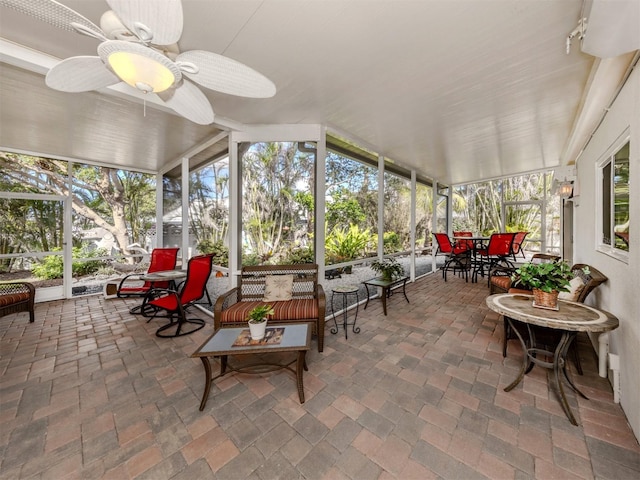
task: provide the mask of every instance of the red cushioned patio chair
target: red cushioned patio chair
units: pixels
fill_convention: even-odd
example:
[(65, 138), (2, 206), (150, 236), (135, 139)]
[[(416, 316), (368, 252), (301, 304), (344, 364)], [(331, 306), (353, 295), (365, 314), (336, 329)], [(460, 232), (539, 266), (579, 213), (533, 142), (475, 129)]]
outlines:
[[(492, 269), (497, 265), (501, 265), (513, 268), (513, 263), (508, 259), (512, 254), (512, 244), (516, 233), (494, 233), (491, 236), (487, 245), (476, 248), (476, 259), (477, 263), (473, 273), (473, 281), (477, 281), (478, 273), (484, 277), (486, 271), (488, 277)], [(489, 277), (488, 279), (488, 287), (489, 285)]]
[(466, 240), (460, 244), (456, 243), (452, 244), (447, 234), (443, 233), (433, 233), (438, 245), (436, 255), (442, 255), (446, 257), (445, 263), (441, 268), (443, 277), (446, 282), (447, 270), (464, 274), (465, 281), (468, 281), (468, 273), (471, 268), (471, 260), (470, 256), (472, 250), (467, 245)]
[(151, 319), (158, 317), (170, 318), (168, 323), (158, 328), (156, 335), (160, 337), (175, 337), (190, 334), (204, 327), (205, 321), (199, 318), (187, 318), (186, 310), (204, 297), (207, 291), (206, 287), (213, 267), (213, 254), (208, 254), (193, 257), (189, 260), (186, 279), (177, 291), (175, 290), (152, 288), (146, 296), (141, 307), (142, 315)]
[[(179, 248), (155, 248), (152, 252), (149, 266), (146, 273), (151, 273), (176, 269), (175, 268), (177, 261), (177, 255)], [(148, 293), (152, 286), (151, 282), (141, 280), (140, 276), (145, 274), (135, 273), (123, 278), (117, 288), (117, 297), (121, 298), (135, 296), (144, 296)], [(162, 288), (169, 288), (169, 282), (154, 282), (153, 287)]]

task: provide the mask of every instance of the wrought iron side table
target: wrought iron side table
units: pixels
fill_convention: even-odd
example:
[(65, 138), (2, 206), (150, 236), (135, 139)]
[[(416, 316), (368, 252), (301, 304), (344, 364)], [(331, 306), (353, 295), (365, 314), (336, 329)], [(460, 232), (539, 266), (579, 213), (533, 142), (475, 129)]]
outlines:
[[(342, 309), (343, 322), (342, 322), (345, 334), (345, 339), (348, 339), (348, 326), (352, 325), (353, 333), (359, 333), (360, 329), (356, 324), (359, 306), (359, 297), (358, 295), (359, 287), (355, 285), (344, 285), (340, 286), (332, 287), (332, 308), (333, 318), (335, 326), (330, 329), (332, 334), (337, 334), (339, 329), (337, 323), (335, 311), (336, 311), (335, 304), (336, 295), (342, 295)], [(354, 295), (356, 300), (355, 316), (354, 316), (352, 324), (348, 322), (348, 299), (349, 295)]]

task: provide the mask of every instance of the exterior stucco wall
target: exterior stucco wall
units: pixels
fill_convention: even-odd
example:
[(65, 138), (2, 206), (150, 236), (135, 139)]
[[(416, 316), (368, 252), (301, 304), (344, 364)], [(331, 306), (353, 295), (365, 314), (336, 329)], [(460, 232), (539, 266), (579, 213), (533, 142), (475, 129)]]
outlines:
[[(594, 291), (590, 296), (587, 303), (611, 312), (620, 319), (620, 327), (611, 333), (610, 352), (620, 356), (620, 403), (637, 438), (640, 438), (640, 206), (640, 68), (636, 67), (593, 137), (580, 157), (577, 165), (578, 197), (574, 211), (574, 263), (584, 263), (592, 265), (606, 275), (609, 280)], [(596, 250), (596, 233), (597, 223), (595, 218), (597, 210), (596, 165), (612, 144), (628, 127), (630, 131), (630, 248), (628, 264)]]

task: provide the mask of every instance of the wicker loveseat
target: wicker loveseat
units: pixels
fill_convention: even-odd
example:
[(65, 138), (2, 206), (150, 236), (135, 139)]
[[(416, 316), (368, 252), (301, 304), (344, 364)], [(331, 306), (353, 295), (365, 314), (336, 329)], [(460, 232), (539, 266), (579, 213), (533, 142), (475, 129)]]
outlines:
[(35, 288), (31, 283), (25, 282), (2, 282), (0, 285), (0, 317), (14, 313), (25, 312), (29, 312), (30, 318), (30, 322), (34, 323), (34, 310)]
[[(287, 323), (314, 322), (314, 334), (318, 336), (318, 352), (323, 352), (325, 321), (326, 300), (323, 288), (318, 282), (318, 266), (314, 264), (293, 264), (291, 265), (275, 265), (247, 266), (243, 267), (239, 279), (239, 285), (218, 297), (214, 307), (214, 326), (216, 330), (220, 328), (247, 326), (247, 313), (255, 307), (267, 303), (273, 307), (275, 313), (271, 318), (272, 322)], [(293, 275), (293, 282), (291, 296), (291, 300), (263, 302), (267, 277)]]

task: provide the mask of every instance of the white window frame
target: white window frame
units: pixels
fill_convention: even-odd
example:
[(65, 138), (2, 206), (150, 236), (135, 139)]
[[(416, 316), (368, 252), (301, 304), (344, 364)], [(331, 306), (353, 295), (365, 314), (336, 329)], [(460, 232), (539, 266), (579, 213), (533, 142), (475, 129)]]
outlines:
[(613, 238), (614, 233), (613, 230), (614, 207), (613, 176), (610, 178), (611, 182), (611, 199), (610, 203), (611, 233), (612, 239), (611, 244), (604, 243), (602, 238), (603, 226), (603, 182), (604, 170), (607, 165), (611, 165), (611, 171), (612, 173), (616, 154), (622, 149), (626, 143), (630, 142), (630, 130), (628, 127), (611, 145), (604, 154), (600, 157), (596, 163), (595, 185), (596, 197), (596, 222), (595, 241), (596, 251), (605, 254), (628, 264), (629, 262), (629, 252), (616, 248)]

